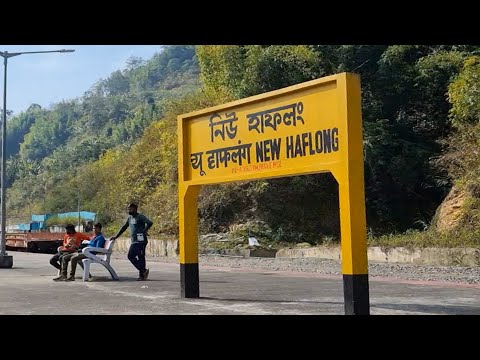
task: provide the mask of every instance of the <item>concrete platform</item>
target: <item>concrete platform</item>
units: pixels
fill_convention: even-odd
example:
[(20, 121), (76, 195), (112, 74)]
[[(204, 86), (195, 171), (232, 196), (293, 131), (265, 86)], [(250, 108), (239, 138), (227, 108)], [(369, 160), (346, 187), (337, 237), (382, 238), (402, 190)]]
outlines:
[[(307, 273), (285, 272), (265, 272), (249, 269), (234, 269), (200, 266), (200, 299), (184, 299), (180, 297), (180, 272), (178, 264), (162, 263), (153, 258), (147, 261), (150, 271), (149, 281), (136, 282), (137, 272), (123, 254), (111, 261), (121, 280), (111, 281), (106, 270), (98, 264), (92, 266), (93, 281), (81, 282), (81, 270), (79, 266), (76, 282), (52, 282), (57, 271), (47, 262), (52, 255), (28, 253), (13, 253), (13, 269), (0, 269), (0, 315), (31, 314), (83, 314), (142, 315), (146, 314), (193, 315), (344, 315), (343, 285), (341, 276), (329, 276)], [(370, 307), (372, 315), (402, 314), (454, 314), (459, 315), (480, 314), (480, 285), (464, 285), (442, 282), (403, 281), (392, 279), (378, 279), (370, 277)]]

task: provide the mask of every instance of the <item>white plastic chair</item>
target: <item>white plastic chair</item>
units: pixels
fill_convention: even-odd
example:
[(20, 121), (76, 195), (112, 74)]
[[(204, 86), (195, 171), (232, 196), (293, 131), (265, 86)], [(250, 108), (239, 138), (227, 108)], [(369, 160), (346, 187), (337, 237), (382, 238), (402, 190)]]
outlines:
[[(110, 259), (113, 249), (114, 241), (110, 240), (106, 240), (104, 248), (92, 247), (85, 247), (81, 252), (87, 257), (82, 260), (84, 267), (83, 277), (83, 281), (88, 281), (90, 270), (90, 265), (93, 263), (97, 263), (103, 265), (107, 269), (114, 280), (119, 280), (118, 276), (110, 264)], [(96, 254), (91, 253), (95, 252)]]

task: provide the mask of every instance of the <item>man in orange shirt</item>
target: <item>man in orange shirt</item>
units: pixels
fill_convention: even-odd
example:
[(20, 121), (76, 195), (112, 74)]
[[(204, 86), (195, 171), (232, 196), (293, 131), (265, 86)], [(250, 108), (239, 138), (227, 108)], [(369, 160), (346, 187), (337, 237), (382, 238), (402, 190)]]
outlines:
[[(76, 232), (74, 224), (68, 224), (66, 227), (66, 234), (64, 235), (63, 244), (60, 248), (56, 255), (53, 256), (50, 260), (50, 264), (56, 268), (56, 269), (61, 270), (62, 257), (67, 254), (71, 254), (75, 252), (79, 249), (81, 244), (83, 240), (90, 240), (90, 236), (85, 234)], [(65, 280), (66, 276), (60, 275), (52, 280), (57, 281)]]

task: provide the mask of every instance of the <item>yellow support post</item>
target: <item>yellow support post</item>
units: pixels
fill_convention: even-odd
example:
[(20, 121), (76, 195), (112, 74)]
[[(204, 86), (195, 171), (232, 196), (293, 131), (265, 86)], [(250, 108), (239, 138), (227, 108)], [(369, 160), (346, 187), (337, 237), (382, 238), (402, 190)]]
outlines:
[(202, 185), (329, 172), (333, 173), (339, 184), (342, 268), (346, 314), (369, 314), (368, 265), (366, 243), (366, 233), (360, 81), (358, 75), (343, 73), (315, 80), (179, 116), (178, 121), (179, 215), (182, 297), (199, 297), (197, 206), (197, 196)]
[(364, 171), (363, 148), (360, 88), (360, 82), (359, 77), (353, 74), (343, 74), (338, 82), (339, 92), (340, 115), (347, 125), (346, 138), (347, 146), (343, 155), (342, 170), (336, 177), (339, 184), (342, 272), (343, 276), (345, 313), (349, 315), (369, 315), (369, 307), (368, 265), (366, 239), (366, 217), (364, 187)]
[(179, 255), (181, 279), (181, 296), (185, 298), (199, 298), (199, 278), (198, 255), (198, 225), (197, 204), (198, 194), (200, 190), (201, 186), (179, 187)]

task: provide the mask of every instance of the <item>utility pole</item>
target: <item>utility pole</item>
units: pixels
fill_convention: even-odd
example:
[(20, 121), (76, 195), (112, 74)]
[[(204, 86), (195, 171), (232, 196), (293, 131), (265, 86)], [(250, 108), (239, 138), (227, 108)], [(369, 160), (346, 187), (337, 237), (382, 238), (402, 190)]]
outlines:
[(61, 53), (66, 53), (73, 52), (76, 50), (70, 49), (63, 49), (59, 50), (41, 51), (17, 52), (0, 51), (0, 55), (4, 60), (4, 70), (3, 103), (3, 109), (2, 134), (1, 138), (2, 142), (1, 163), (0, 189), (1, 205), (1, 226), (0, 249), (0, 268), (13, 268), (13, 257), (8, 255), (6, 252), (6, 180), (6, 134), (7, 128), (6, 124), (7, 120), (6, 116), (7, 112), (6, 106), (7, 100), (7, 64), (9, 58), (25, 54), (52, 53), (56, 52)]

